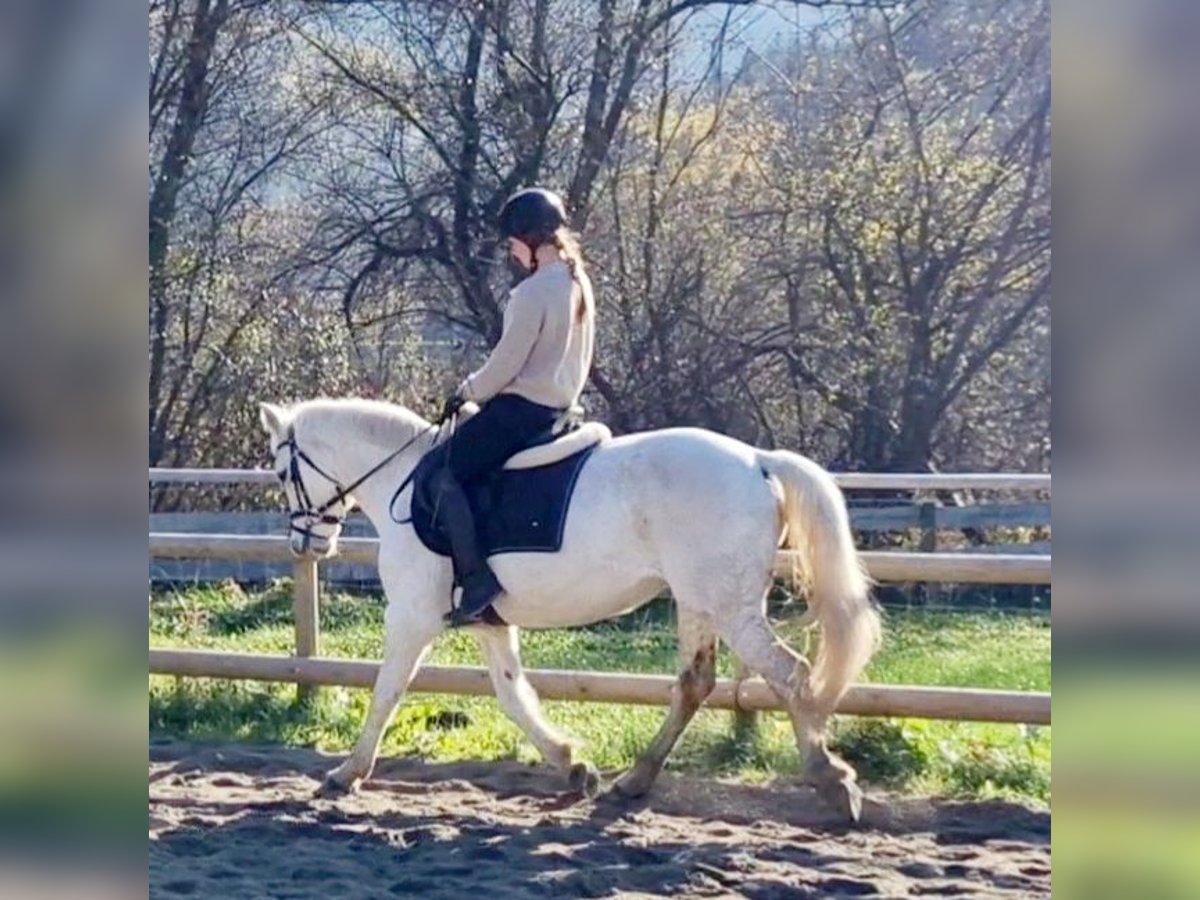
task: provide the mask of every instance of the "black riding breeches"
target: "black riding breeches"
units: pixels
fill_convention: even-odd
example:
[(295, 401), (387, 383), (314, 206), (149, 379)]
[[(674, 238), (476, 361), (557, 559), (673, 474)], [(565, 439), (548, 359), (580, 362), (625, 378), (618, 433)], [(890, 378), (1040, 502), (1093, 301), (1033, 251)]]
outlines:
[(561, 411), (535, 403), (516, 394), (499, 394), (484, 405), (478, 413), (459, 424), (449, 440), (430, 452), (428, 464), (438, 468), (447, 463), (451, 473), (460, 484), (468, 484), (500, 468), (507, 459), (525, 447), (531, 439), (546, 431), (560, 415)]

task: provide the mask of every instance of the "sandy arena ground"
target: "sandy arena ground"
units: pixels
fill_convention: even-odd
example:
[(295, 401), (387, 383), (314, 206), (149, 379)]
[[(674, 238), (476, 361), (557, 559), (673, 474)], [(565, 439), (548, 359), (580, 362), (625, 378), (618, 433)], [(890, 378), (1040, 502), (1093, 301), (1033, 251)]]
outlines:
[(769, 898), (882, 897), (1042, 897), (1050, 894), (1050, 813), (1004, 803), (937, 803), (870, 792), (860, 827), (847, 830), (822, 814), (810, 789), (788, 785), (758, 787), (663, 775), (649, 797), (634, 803), (603, 797), (594, 802), (564, 795), (561, 777), (548, 769), (507, 762), (432, 765), (409, 759), (381, 759), (371, 780), (356, 794), (334, 799), (315, 797), (320, 778), (336, 761), (315, 751), (270, 746), (205, 745), (160, 741), (151, 744), (149, 772), (150, 897), (342, 898), (408, 896), (427, 898), (724, 897)]

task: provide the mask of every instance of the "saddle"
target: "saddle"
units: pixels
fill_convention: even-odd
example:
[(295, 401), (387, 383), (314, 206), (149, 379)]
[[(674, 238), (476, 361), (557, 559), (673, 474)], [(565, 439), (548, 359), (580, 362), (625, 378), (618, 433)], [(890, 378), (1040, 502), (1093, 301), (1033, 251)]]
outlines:
[[(573, 407), (558, 418), (545, 432), (534, 437), (488, 478), (464, 486), (476, 520), (484, 553), (490, 556), (510, 552), (557, 552), (561, 547), (570, 502), (578, 476), (592, 451), (612, 436), (609, 428), (600, 422), (583, 422), (581, 408)], [(451, 544), (437, 519), (436, 502), (426, 485), (433, 470), (422, 461), (413, 475), (412, 523), (420, 540), (430, 551), (450, 557)], [(460, 418), (468, 418), (479, 410), (474, 403), (466, 403), (459, 411)]]

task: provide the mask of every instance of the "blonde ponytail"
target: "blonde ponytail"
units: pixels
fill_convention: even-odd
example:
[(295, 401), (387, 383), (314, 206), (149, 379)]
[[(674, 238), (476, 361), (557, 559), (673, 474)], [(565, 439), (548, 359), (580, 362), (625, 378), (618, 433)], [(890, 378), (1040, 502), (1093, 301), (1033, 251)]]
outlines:
[(573, 280), (580, 285), (580, 299), (576, 314), (576, 321), (581, 324), (586, 318), (588, 302), (587, 293), (583, 288), (580, 276), (583, 271), (582, 249), (576, 236), (565, 227), (557, 229), (553, 237), (553, 244), (562, 253)]

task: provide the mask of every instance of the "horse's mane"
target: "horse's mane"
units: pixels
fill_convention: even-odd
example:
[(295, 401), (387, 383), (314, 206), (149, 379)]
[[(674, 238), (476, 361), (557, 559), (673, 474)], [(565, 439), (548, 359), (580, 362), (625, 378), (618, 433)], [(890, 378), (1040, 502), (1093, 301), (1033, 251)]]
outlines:
[(379, 400), (362, 398), (318, 398), (298, 403), (291, 407), (292, 420), (298, 431), (311, 431), (303, 423), (320, 423), (324, 426), (312, 430), (312, 437), (329, 442), (336, 441), (338, 436), (354, 435), (373, 444), (383, 447), (394, 447), (409, 439), (428, 426), (428, 422), (404, 406)]

